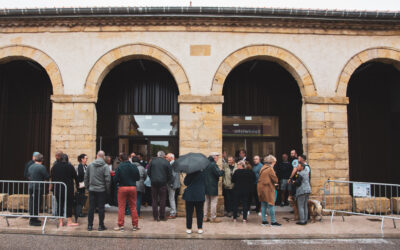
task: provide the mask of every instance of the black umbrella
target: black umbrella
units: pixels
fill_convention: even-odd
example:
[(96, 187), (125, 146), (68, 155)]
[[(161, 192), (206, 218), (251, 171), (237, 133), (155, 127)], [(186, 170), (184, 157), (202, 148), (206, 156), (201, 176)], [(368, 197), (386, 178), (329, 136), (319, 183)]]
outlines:
[(210, 162), (207, 157), (200, 153), (189, 153), (182, 156), (181, 156), (174, 162), (173, 167), (176, 172), (183, 172), (188, 174), (203, 170), (210, 164)]

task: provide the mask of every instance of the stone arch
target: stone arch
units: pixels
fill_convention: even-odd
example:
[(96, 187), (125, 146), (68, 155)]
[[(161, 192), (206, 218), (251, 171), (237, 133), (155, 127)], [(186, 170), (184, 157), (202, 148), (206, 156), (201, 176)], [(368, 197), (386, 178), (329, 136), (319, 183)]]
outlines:
[(21, 45), (13, 45), (9, 46), (0, 48), (0, 61), (5, 62), (17, 59), (26, 59), (34, 61), (41, 65), (46, 71), (50, 79), (53, 89), (53, 95), (64, 95), (64, 89), (61, 74), (57, 64), (55, 62), (51, 57), (42, 51), (32, 47)]
[(86, 94), (97, 98), (100, 87), (105, 77), (115, 66), (124, 61), (139, 58), (149, 59), (157, 62), (164, 66), (171, 74), (174, 78), (178, 87), (179, 93), (181, 95), (186, 95), (190, 94), (190, 85), (186, 74), (183, 68), (171, 54), (156, 46), (145, 44), (132, 44), (130, 45), (126, 45), (113, 49), (102, 56), (94, 65), (90, 71), (85, 83), (84, 92)]
[(400, 62), (400, 51), (396, 49), (392, 48), (384, 47), (378, 47), (374, 48), (370, 48), (362, 51), (353, 56), (346, 64), (343, 69), (339, 76), (336, 87), (336, 95), (342, 97), (346, 97), (348, 84), (352, 75), (357, 68), (363, 64), (370, 61), (396, 62)]
[(251, 45), (240, 49), (234, 52), (224, 59), (224, 60), (220, 65), (216, 73), (215, 73), (211, 89), (211, 95), (222, 95), (223, 85), (228, 75), (235, 67), (244, 62), (250, 60), (260, 58), (260, 59), (264, 58), (277, 63), (284, 67), (295, 79), (299, 86), (302, 96), (316, 96), (317, 94), (313, 79), (309, 71), (305, 66), (303, 62), (292, 53), (282, 48), (271, 45)]

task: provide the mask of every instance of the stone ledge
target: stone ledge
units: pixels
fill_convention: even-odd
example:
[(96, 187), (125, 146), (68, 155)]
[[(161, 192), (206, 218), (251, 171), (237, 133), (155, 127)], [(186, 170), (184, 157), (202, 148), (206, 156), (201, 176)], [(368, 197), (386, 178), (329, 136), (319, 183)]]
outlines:
[(193, 103), (216, 104), (220, 104), (224, 103), (224, 96), (220, 95), (201, 96), (195, 95), (179, 95), (178, 98), (178, 103), (189, 103), (187, 104)]
[(331, 97), (313, 96), (305, 96), (303, 99), (305, 104), (328, 104), (345, 105), (349, 104), (349, 98), (347, 97)]
[(97, 102), (97, 98), (90, 95), (52, 95), (51, 98), (52, 102), (55, 103), (95, 103)]

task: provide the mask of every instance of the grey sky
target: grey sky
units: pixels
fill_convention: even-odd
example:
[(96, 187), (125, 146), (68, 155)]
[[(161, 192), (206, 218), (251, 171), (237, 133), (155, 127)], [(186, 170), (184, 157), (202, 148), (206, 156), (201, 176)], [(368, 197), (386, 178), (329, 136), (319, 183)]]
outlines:
[(400, 11), (400, 0), (316, 0), (142, 0), (138, 1), (126, 0), (0, 0), (0, 8), (18, 8), (71, 7), (124, 7), (128, 6), (132, 7), (139, 6), (189, 6), (190, 2), (192, 2), (192, 6), (208, 6), (231, 7), (269, 7), (288, 8), (323, 9), (356, 10), (373, 10), (396, 11)]

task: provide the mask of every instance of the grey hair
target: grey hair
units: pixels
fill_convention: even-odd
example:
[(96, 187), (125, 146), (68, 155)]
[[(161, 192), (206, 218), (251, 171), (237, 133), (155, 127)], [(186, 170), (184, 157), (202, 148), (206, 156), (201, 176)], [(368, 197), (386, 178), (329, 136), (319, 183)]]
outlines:
[(158, 151), (157, 153), (157, 157), (165, 157), (165, 152), (163, 151)]
[(240, 161), (236, 164), (243, 165), (241, 166), (246, 167), (246, 162), (243, 160)]
[(265, 157), (264, 160), (264, 164), (271, 165), (273, 164), (271, 163), (275, 163), (277, 160), (273, 155), (269, 155)]
[(175, 159), (175, 155), (172, 153), (167, 154), (170, 155), (172, 159)]
[(35, 157), (35, 161), (38, 162), (43, 162), (43, 155), (39, 153), (34, 156)]

